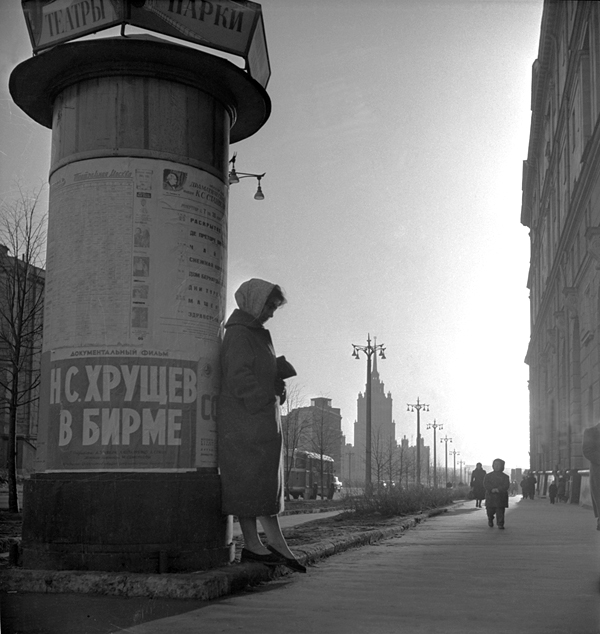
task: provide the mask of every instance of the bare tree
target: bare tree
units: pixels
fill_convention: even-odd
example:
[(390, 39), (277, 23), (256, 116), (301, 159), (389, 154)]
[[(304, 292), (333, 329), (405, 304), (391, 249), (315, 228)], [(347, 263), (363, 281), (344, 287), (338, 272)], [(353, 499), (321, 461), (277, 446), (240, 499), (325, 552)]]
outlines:
[(379, 426), (372, 430), (371, 437), (371, 478), (375, 480), (376, 487), (379, 487), (384, 479), (384, 474), (388, 457), (386, 450), (385, 441), (382, 436)]
[(381, 434), (380, 428), (377, 428), (373, 431), (371, 444), (372, 448), (372, 476), (375, 476), (375, 481), (378, 485), (387, 480), (390, 487), (393, 486), (394, 476), (398, 469), (398, 449), (397, 444), (393, 438)]
[[(299, 410), (303, 400), (301, 389), (297, 384), (292, 384), (287, 386), (285, 408), (286, 412), (282, 418), (282, 427), (284, 458), (285, 472), (285, 482), (289, 483), (291, 474), (294, 464), (294, 453), (301, 445), (305, 437), (309, 424), (307, 420), (301, 416)], [(290, 496), (288, 487), (286, 485), (286, 500)]]
[(19, 187), (19, 198), (12, 202), (2, 204), (0, 211), (0, 296), (0, 385), (2, 413), (8, 417), (9, 428), (7, 458), (8, 498), (10, 512), (19, 512), (17, 489), (17, 444), (19, 423), (27, 430), (24, 435), (28, 437), (32, 422), (33, 404), (38, 400), (43, 321), (44, 275), (43, 268), (46, 242), (45, 217), (38, 209), (42, 188), (29, 194)]
[(416, 469), (415, 446), (409, 446), (408, 443), (403, 440), (398, 448), (398, 460), (397, 464), (399, 477), (399, 481), (402, 482), (402, 478), (404, 478), (405, 486), (409, 486), (410, 482), (409, 477), (409, 473), (411, 476), (413, 484), (416, 480)]
[(399, 459), (397, 442), (392, 438), (388, 438), (385, 447), (385, 453), (386, 457), (385, 462), (385, 470), (387, 475), (387, 479), (390, 487), (393, 487), (396, 479), (395, 476), (398, 470), (398, 465)]

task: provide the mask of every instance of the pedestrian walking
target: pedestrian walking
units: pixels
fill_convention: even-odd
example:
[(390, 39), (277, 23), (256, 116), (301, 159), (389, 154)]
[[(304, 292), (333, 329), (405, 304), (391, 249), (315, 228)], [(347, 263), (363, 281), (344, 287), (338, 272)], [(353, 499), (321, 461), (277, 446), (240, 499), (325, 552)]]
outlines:
[(567, 494), (566, 489), (567, 482), (565, 476), (560, 476), (557, 489), (557, 494), (558, 500), (563, 502), (567, 502), (568, 498)]
[(537, 479), (532, 471), (530, 471), (527, 477), (527, 486), (528, 492), (530, 499), (534, 499), (535, 494), (535, 490), (537, 482)]
[(582, 451), (585, 458), (590, 461), (590, 489), (594, 513), (597, 520), (597, 530), (600, 530), (600, 423), (595, 426), (584, 430)]
[(558, 488), (555, 481), (553, 481), (549, 486), (548, 492), (550, 501), (551, 504), (555, 504), (555, 500), (557, 495)]
[(482, 467), (482, 463), (478, 462), (471, 475), (471, 479), (470, 483), (473, 493), (473, 498), (476, 502), (476, 508), (481, 508), (482, 502), (485, 498), (485, 488), (483, 483), (486, 472)]
[(334, 496), (336, 489), (335, 490), (335, 485), (333, 481), (331, 481), (329, 485), (328, 492), (328, 496), (327, 496), (329, 500), (332, 500)]
[[(241, 561), (261, 562), (270, 565), (285, 565), (295, 571), (306, 572), (306, 568), (298, 561), (290, 550), (281, 531), (278, 516), (284, 509), (284, 499), (280, 405), (285, 396), (285, 381), (278, 371), (278, 365), (271, 337), (264, 324), (286, 300), (280, 286), (258, 279), (251, 279), (240, 286), (235, 295), (238, 307), (227, 320), (221, 351), (221, 390), (219, 398), (217, 417), (219, 460), (222, 494), (222, 512), (227, 515), (237, 515), (244, 540)], [(257, 518), (261, 524), (267, 539), (267, 545), (263, 543), (258, 534)]]
[(522, 499), (528, 499), (529, 497), (529, 484), (526, 476), (524, 476), (520, 483), (521, 488), (522, 492)]
[(505, 462), (501, 459), (495, 459), (492, 464), (493, 471), (485, 475), (484, 480), (486, 511), (488, 519), (488, 525), (493, 528), (495, 516), (498, 529), (504, 529), (505, 521), (505, 510), (508, 506), (508, 492), (510, 484), (510, 477), (504, 473)]

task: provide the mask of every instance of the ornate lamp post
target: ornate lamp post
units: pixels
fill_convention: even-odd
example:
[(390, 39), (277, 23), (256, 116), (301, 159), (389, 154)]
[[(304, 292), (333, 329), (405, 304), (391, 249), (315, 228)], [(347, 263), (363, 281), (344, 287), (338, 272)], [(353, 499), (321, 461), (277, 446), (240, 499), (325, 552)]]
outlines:
[(417, 414), (417, 434), (416, 457), (417, 466), (416, 479), (417, 485), (420, 485), (420, 447), (421, 443), (420, 426), (420, 412), (422, 408), (425, 411), (429, 411), (429, 405), (427, 404), (420, 403), (419, 398), (417, 398), (417, 404), (407, 404), (407, 411), (411, 412), (416, 410)]
[(439, 429), (441, 430), (443, 428), (443, 424), (437, 424), (435, 418), (433, 422), (427, 425), (427, 429), (433, 429), (434, 435), (433, 450), (434, 448), (434, 465), (433, 474), (434, 488), (437, 488), (437, 465), (436, 442), (436, 430)]
[(363, 352), (367, 358), (367, 383), (366, 406), (366, 434), (365, 457), (365, 493), (370, 494), (372, 490), (371, 481), (371, 427), (372, 423), (371, 418), (371, 384), (372, 380), (371, 371), (371, 359), (374, 354), (379, 353), (380, 358), (385, 359), (385, 347), (381, 344), (371, 344), (370, 335), (368, 335), (367, 346), (361, 346), (353, 344), (353, 358), (360, 359), (359, 352)]
[(452, 439), (446, 436), (445, 437), (440, 439), (440, 442), (444, 442), (445, 444), (445, 482), (447, 485), (448, 479), (448, 442), (452, 443)]
[(449, 453), (453, 454), (453, 485), (457, 484), (456, 483), (456, 456), (461, 454), (455, 449)]

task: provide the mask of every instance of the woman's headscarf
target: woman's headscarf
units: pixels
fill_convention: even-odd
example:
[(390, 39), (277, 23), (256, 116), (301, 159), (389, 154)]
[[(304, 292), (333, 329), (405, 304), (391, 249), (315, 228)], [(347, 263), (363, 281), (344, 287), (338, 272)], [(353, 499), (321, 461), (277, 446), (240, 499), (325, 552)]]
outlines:
[(235, 299), (240, 309), (256, 318), (259, 317), (271, 292), (276, 285), (260, 279), (254, 278), (243, 283), (238, 289), (235, 294)]

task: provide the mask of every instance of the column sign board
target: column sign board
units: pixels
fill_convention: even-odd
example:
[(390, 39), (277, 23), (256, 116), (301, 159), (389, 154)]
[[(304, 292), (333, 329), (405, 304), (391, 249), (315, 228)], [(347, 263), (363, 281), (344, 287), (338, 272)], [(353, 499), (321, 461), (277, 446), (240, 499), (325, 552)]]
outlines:
[(250, 76), (266, 88), (271, 73), (261, 8), (259, 4), (246, 0), (22, 0), (22, 5), (34, 53), (56, 45), (122, 24), (127, 24), (243, 57)]

